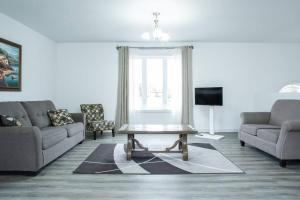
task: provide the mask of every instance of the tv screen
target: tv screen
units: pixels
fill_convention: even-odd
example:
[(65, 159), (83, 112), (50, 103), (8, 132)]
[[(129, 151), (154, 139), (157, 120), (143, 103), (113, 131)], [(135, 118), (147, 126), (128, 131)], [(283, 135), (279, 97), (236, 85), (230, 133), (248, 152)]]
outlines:
[(195, 104), (198, 105), (212, 105), (222, 106), (223, 104), (223, 88), (221, 87), (208, 87), (206, 88), (195, 88)]

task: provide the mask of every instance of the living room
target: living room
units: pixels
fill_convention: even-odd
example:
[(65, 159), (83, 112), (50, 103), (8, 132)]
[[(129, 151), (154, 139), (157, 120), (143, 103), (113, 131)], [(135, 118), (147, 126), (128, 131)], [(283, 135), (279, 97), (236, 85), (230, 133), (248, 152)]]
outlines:
[[(1, 117), (0, 136), (0, 199), (41, 199), (45, 198), (66, 199), (187, 199), (225, 199), (300, 199), (300, 173), (300, 79), (300, 43), (299, 15), (300, 2), (293, 0), (221, 0), (156, 1), (144, 0), (113, 1), (91, 0), (84, 1), (74, 0), (35, 1), (0, 0), (0, 63), (0, 113)], [(72, 122), (63, 122), (54, 118), (63, 116)], [(94, 119), (90, 112), (100, 112), (99, 119)], [(49, 129), (46, 142), (43, 129)]]

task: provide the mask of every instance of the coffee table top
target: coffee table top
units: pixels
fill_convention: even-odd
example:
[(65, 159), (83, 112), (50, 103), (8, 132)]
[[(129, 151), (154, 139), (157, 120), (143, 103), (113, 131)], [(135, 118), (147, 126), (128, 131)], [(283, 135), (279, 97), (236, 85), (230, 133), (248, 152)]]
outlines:
[(129, 133), (138, 134), (185, 134), (193, 134), (197, 133), (197, 130), (192, 127), (191, 125), (171, 124), (166, 125), (150, 124), (124, 124), (118, 131), (119, 134), (131, 134)]

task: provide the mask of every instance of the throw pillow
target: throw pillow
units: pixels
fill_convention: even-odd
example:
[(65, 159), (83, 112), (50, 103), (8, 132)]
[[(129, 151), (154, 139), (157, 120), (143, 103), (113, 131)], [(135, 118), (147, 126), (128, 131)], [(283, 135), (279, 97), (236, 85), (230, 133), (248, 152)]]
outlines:
[(15, 118), (10, 116), (4, 115), (0, 115), (1, 126), (18, 126), (18, 127), (22, 126), (21, 122)]
[(60, 126), (68, 124), (74, 123), (74, 121), (71, 116), (68, 112), (67, 109), (59, 109), (57, 110), (50, 110), (49, 109), (48, 114), (53, 125), (54, 126)]

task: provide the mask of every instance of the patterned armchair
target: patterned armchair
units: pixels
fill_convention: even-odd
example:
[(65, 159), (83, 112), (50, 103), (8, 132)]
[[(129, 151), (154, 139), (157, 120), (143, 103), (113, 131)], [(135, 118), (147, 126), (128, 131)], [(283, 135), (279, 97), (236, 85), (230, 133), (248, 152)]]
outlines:
[(99, 130), (102, 136), (104, 130), (112, 130), (112, 135), (114, 138), (115, 134), (115, 126), (114, 121), (112, 121), (104, 120), (104, 112), (102, 104), (84, 104), (80, 105), (82, 113), (86, 114), (86, 130), (94, 133), (94, 140), (96, 140), (96, 135)]

